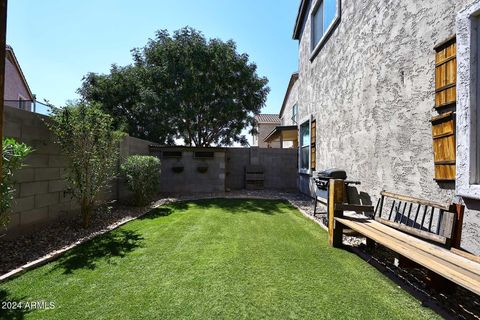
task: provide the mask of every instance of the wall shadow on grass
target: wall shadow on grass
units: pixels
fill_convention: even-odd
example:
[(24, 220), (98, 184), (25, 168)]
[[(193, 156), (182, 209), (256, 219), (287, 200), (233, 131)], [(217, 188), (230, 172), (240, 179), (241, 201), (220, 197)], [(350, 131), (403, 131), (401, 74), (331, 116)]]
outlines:
[[(218, 199), (208, 199), (193, 201), (192, 202), (198, 207), (205, 209), (211, 208), (222, 209), (229, 213), (234, 214), (253, 212), (256, 212), (268, 215), (272, 215), (283, 214), (285, 209), (285, 205), (289, 203), (284, 200), (245, 199), (240, 198), (238, 199), (216, 198)], [(175, 204), (170, 206), (175, 209)]]
[(139, 220), (143, 220), (148, 219), (148, 220), (155, 219), (161, 217), (169, 216), (173, 211), (173, 209), (169, 207), (162, 207), (155, 208), (150, 211), (146, 214), (140, 217)]
[[(16, 308), (12, 308), (8, 305), (3, 306), (3, 303), (11, 302), (13, 303), (17, 302), (23, 302), (27, 301), (26, 297), (19, 298), (11, 296), (7, 290), (0, 288), (0, 303), (2, 303), (0, 307), (0, 319), (13, 320), (19, 320), (24, 319), (26, 314), (31, 311), (28, 309), (20, 308), (19, 309), (17, 305)], [(6, 306), (8, 308), (2, 308)]]
[(110, 263), (115, 263), (113, 258), (122, 258), (140, 246), (144, 238), (138, 233), (134, 231), (121, 229), (116, 229), (89, 241), (73, 249), (60, 259), (59, 258), (58, 263), (52, 271), (60, 269), (62, 270), (64, 274), (71, 274), (74, 270), (81, 269), (88, 269), (93, 270), (97, 267), (97, 263), (101, 261), (106, 261)]

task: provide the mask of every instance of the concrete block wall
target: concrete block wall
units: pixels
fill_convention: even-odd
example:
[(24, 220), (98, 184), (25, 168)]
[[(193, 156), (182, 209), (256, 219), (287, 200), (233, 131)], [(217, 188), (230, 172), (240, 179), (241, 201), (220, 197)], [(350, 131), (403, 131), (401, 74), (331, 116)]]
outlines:
[[(49, 121), (48, 117), (16, 108), (5, 107), (4, 135), (25, 143), (32, 147), (34, 151), (26, 159), (24, 167), (15, 173), (16, 187), (16, 192), (11, 214), (11, 220), (6, 230), (0, 231), (0, 235), (5, 234), (12, 237), (20, 233), (29, 231), (53, 220), (62, 215), (68, 215), (79, 214), (79, 205), (66, 190), (66, 184), (64, 179), (67, 165), (65, 156), (62, 155), (59, 146), (53, 143), (53, 137), (44, 122)], [(149, 155), (149, 146), (151, 142), (127, 136), (120, 142), (120, 157), (124, 160), (128, 155), (135, 154)], [(101, 192), (98, 197), (99, 200), (111, 200), (115, 199), (126, 200), (130, 198), (131, 194), (124, 183), (123, 179), (120, 177), (113, 180), (110, 186)]]
[[(158, 149), (151, 154), (158, 156), (161, 161), (161, 168), (160, 189), (161, 193), (174, 194), (206, 193), (211, 192), (223, 192), (225, 189), (225, 150), (222, 148), (200, 148), (178, 147), (167, 147)], [(213, 152), (213, 158), (199, 158), (194, 156), (196, 151), (209, 151)], [(181, 157), (166, 157), (164, 152), (181, 152)], [(207, 171), (202, 173), (197, 170), (198, 167), (208, 167)], [(174, 172), (174, 167), (183, 167), (183, 172)]]
[(78, 212), (78, 205), (65, 190), (64, 176), (66, 165), (65, 157), (61, 154), (58, 146), (53, 143), (53, 138), (44, 122), (49, 118), (16, 108), (5, 107), (4, 115), (5, 119), (4, 132), (5, 137), (12, 137), (31, 146), (35, 150), (26, 158), (25, 167), (15, 173), (16, 187), (15, 199), (13, 204), (10, 223), (8, 227), (8, 233), (31, 229), (33, 227), (47, 222), (63, 214)]
[(290, 148), (288, 149), (260, 148), (258, 150), (258, 156), (259, 164), (263, 165), (265, 178), (264, 185), (265, 189), (279, 189), (289, 191), (297, 190), (297, 180), (298, 176), (297, 161), (297, 149)]
[[(10, 237), (33, 230), (54, 220), (61, 216), (79, 214), (79, 205), (66, 190), (65, 177), (67, 162), (58, 145), (54, 144), (52, 135), (44, 122), (49, 121), (48, 117), (15, 108), (5, 107), (4, 133), (5, 137), (12, 137), (31, 146), (35, 151), (26, 158), (25, 167), (16, 172), (16, 192), (11, 214), (11, 220), (6, 230), (0, 231), (0, 235), (5, 234)], [(162, 158), (161, 191), (168, 193), (181, 193), (222, 192), (226, 190), (237, 190), (244, 188), (244, 167), (252, 163), (263, 165), (265, 172), (265, 187), (269, 189), (295, 190), (297, 173), (296, 164), (297, 151), (293, 149), (253, 148), (207, 148), (203, 151), (214, 151), (214, 158), (198, 158), (194, 156), (194, 151), (202, 151), (201, 148), (184, 148), (174, 147), (166, 150), (182, 150), (182, 158)], [(151, 142), (126, 136), (120, 144), (119, 148), (120, 158), (119, 163), (132, 154), (149, 155)], [(110, 186), (99, 195), (99, 200), (113, 200), (128, 201), (132, 195), (124, 183), (123, 176), (113, 180)], [(180, 173), (173, 172), (172, 166), (184, 165), (184, 171)], [(196, 169), (201, 166), (208, 166), (207, 172), (201, 173)]]
[(286, 191), (297, 191), (297, 178), (298, 174), (297, 165), (297, 149), (261, 148), (251, 148), (227, 148), (226, 155), (226, 166), (227, 170), (226, 175), (227, 178), (225, 183), (227, 190), (238, 190), (244, 188), (244, 175), (246, 166), (251, 164), (263, 166), (264, 171), (264, 185), (265, 189), (281, 190)]
[(233, 190), (240, 190), (245, 188), (244, 175), (244, 170), (246, 165), (250, 164), (250, 148), (229, 148), (226, 154), (226, 182), (225, 180), (226, 191)]

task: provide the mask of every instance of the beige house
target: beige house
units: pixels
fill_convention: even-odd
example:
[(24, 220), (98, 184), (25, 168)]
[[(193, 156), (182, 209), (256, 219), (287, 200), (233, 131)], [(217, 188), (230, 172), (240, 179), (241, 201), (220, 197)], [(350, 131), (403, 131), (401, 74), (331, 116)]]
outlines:
[(277, 126), (268, 134), (264, 140), (267, 144), (273, 141), (280, 141), (280, 148), (298, 148), (298, 106), (297, 102), (298, 98), (298, 86), (297, 82), (298, 78), (298, 72), (296, 72), (291, 75), (279, 115), (281, 124)]
[(256, 129), (257, 133), (253, 135), (253, 145), (262, 148), (280, 148), (281, 146), (279, 138), (275, 139), (272, 139), (265, 143), (265, 138), (278, 126), (282, 123), (278, 115), (279, 114), (260, 114), (255, 116), (256, 125)]

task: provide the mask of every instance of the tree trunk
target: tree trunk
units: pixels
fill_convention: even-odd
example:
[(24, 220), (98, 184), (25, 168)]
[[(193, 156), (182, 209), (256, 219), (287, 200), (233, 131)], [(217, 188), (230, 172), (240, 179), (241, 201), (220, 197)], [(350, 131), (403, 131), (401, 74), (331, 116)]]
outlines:
[(92, 210), (92, 205), (85, 199), (83, 199), (81, 203), (81, 212), (83, 219), (83, 226), (84, 228), (88, 228), (90, 225), (91, 216)]

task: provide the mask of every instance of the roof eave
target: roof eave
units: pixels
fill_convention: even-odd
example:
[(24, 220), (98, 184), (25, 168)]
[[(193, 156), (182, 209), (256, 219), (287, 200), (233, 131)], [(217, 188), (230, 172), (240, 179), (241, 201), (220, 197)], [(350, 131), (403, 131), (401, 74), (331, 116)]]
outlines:
[(302, 0), (299, 7), (296, 19), (293, 33), (292, 38), (295, 40), (299, 40), (302, 32), (303, 23), (306, 15), (308, 6), (309, 0)]

